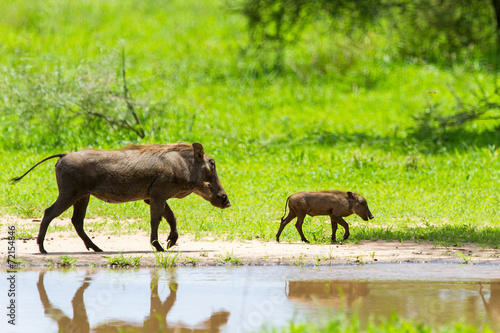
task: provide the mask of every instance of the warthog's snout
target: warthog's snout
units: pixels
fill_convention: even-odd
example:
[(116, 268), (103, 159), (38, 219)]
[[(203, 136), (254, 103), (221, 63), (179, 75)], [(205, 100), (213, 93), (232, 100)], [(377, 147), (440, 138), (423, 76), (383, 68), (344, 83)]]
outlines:
[(227, 194), (223, 193), (219, 193), (217, 197), (218, 201), (222, 204), (219, 206), (223, 209), (225, 209), (231, 207), (231, 205), (228, 198)]
[(374, 218), (374, 216), (370, 213), (369, 213), (364, 217), (361, 218), (365, 221), (369, 221), (369, 220)]

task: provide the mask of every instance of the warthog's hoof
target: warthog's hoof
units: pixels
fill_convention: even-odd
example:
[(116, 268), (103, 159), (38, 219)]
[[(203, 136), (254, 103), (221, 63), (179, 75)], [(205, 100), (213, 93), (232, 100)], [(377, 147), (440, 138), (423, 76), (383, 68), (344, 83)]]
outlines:
[(103, 252), (99, 247), (92, 243), (92, 244), (87, 245), (86, 243), (85, 245), (87, 249), (88, 250), (92, 249), (95, 252)]
[(39, 247), (39, 252), (43, 254), (47, 254), (47, 252), (44, 248), (43, 243), (38, 243)]
[(160, 244), (158, 240), (154, 240), (151, 244), (156, 250), (156, 251), (160, 252), (164, 252), (165, 251), (161, 245)]
[(172, 246), (176, 245), (176, 241), (178, 240), (178, 234), (175, 230), (174, 232), (171, 232), (171, 233), (167, 239), (167, 249), (172, 247)]

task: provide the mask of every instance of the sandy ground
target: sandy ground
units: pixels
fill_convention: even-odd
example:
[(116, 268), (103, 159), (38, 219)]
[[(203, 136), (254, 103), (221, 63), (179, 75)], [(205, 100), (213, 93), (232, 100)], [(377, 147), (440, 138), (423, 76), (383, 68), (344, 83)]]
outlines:
[[(176, 245), (164, 257), (172, 258), (177, 255), (176, 261), (180, 265), (220, 265), (237, 264), (262, 265), (328, 265), (352, 263), (354, 264), (379, 262), (427, 262), (432, 261), (482, 263), (491, 263), (500, 264), (500, 249), (483, 248), (470, 243), (459, 247), (449, 247), (435, 246), (429, 243), (372, 241), (363, 241), (357, 244), (352, 243), (327, 245), (309, 244), (283, 241), (280, 243), (255, 240), (247, 241), (225, 241), (209, 239), (195, 240), (193, 236), (184, 234), (179, 230), (181, 234)], [(109, 265), (108, 257), (117, 257), (123, 254), (126, 258), (142, 256), (140, 260), (141, 266), (157, 266), (157, 259), (149, 244), (149, 235), (142, 233), (131, 235), (117, 235), (110, 232), (86, 232), (104, 252), (98, 253), (87, 250), (74, 231), (68, 232), (53, 232), (49, 230), (44, 245), (49, 254), (39, 254), (35, 238), (15, 240), (16, 258), (21, 259), (29, 266), (45, 266), (51, 259), (54, 264), (60, 262), (62, 255), (77, 257), (76, 266), (96, 265), (101, 266)], [(5, 268), (8, 252), (8, 225), (14, 225), (18, 228), (26, 224), (33, 225), (33, 219), (20, 219), (12, 217), (1, 217), (0, 222), (0, 259)], [(166, 244), (167, 234), (160, 234), (160, 242)], [(69, 219), (57, 220), (58, 224), (70, 223)]]

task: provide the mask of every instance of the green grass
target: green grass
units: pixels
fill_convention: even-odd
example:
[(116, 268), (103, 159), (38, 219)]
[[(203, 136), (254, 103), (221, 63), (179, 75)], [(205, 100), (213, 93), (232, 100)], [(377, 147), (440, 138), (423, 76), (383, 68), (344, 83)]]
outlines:
[[(163, 252), (161, 252), (153, 250), (154, 256), (155, 254), (156, 265), (159, 267), (164, 268), (168, 268), (175, 267), (179, 261), (179, 257), (181, 253), (180, 251), (175, 252), (171, 249), (168, 249)], [(195, 261), (191, 260), (194, 265)]]
[(370, 320), (367, 324), (361, 323), (357, 315), (349, 316), (341, 311), (330, 316), (326, 319), (313, 322), (293, 322), (283, 328), (277, 328), (263, 329), (262, 332), (282, 332), (299, 333), (303, 332), (314, 333), (334, 333), (338, 332), (347, 333), (363, 332), (414, 333), (472, 333), (479, 332), (486, 333), (495, 332), (486, 326), (481, 328), (460, 323), (452, 323), (439, 327), (428, 325), (411, 320), (407, 320), (400, 318), (395, 314), (386, 320), (378, 321)]
[(62, 267), (74, 267), (78, 258), (77, 257), (73, 257), (66, 255), (61, 255), (60, 257), (59, 255), (59, 260), (58, 265), (60, 265)]
[(241, 259), (234, 256), (232, 251), (231, 253), (227, 252), (226, 255), (222, 256), (214, 261), (216, 261), (216, 262), (229, 264), (230, 265), (241, 265)]
[[(219, 176), (234, 207), (222, 212), (197, 196), (168, 201), (177, 217), (180, 235), (190, 233), (198, 238), (210, 234), (222, 239), (251, 239), (274, 240), (287, 197), (294, 192), (308, 190), (339, 189), (355, 191), (366, 197), (375, 219), (367, 223), (354, 216), (346, 219), (353, 224), (349, 241), (370, 240), (416, 240), (451, 245), (473, 242), (490, 247), (499, 247), (498, 181), (500, 136), (494, 121), (471, 125), (459, 130), (427, 134), (416, 131), (414, 118), (436, 103), (444, 113), (452, 113), (456, 101), (446, 87), (451, 84), (457, 92), (466, 95), (477, 82), (487, 82), (493, 78), (486, 65), (463, 63), (451, 68), (440, 68), (420, 62), (390, 62), (376, 46), (388, 42), (383, 35), (368, 35), (366, 43), (353, 50), (341, 36), (331, 41), (310, 36), (289, 51), (286, 73), (262, 72), (255, 60), (244, 52), (247, 36), (243, 17), (223, 9), (221, 1), (109, 1), (97, 4), (84, 1), (45, 1), (43, 7), (35, 0), (3, 2), (0, 6), (0, 93), (0, 147), (3, 157), (0, 161), (0, 213), (38, 219), (57, 196), (52, 160), (40, 166), (16, 186), (8, 185), (8, 179), (21, 174), (39, 160), (54, 153), (67, 152), (88, 147), (116, 149), (130, 143), (201, 142), (217, 163)], [(147, 135), (144, 139), (102, 121), (73, 115), (78, 109), (73, 102), (101, 98), (115, 117), (126, 116), (124, 101), (106, 95), (108, 91), (121, 91), (121, 50), (126, 54), (127, 85)], [(108, 224), (91, 226), (97, 231), (107, 228), (113, 233), (133, 233), (139, 230), (149, 231), (149, 208), (142, 202), (114, 205), (91, 199), (87, 217), (104, 217)], [(314, 243), (329, 244), (331, 231), (327, 218), (306, 218), (304, 234)], [(300, 241), (292, 222), (283, 232), (281, 241)], [(159, 228), (165, 240), (170, 229), (164, 221)], [(61, 107), (60, 101), (71, 103), (71, 112)], [(321, 57), (323, 52), (335, 52), (335, 57)], [(30, 229), (25, 234), (32, 235), (38, 232)], [(321, 71), (327, 65), (334, 70)], [(439, 90), (435, 95), (424, 91)], [(62, 216), (72, 216), (71, 209)]]
[(120, 253), (120, 255), (116, 257), (117, 256), (113, 257), (108, 256), (106, 257), (110, 266), (125, 267), (136, 267), (140, 265), (140, 260), (143, 256), (129, 256), (128, 258), (123, 255), (123, 253)]

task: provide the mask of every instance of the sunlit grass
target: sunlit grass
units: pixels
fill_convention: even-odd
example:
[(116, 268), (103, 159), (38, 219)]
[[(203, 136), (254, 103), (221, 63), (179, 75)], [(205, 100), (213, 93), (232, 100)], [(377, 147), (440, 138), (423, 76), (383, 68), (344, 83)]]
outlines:
[[(436, 102), (447, 112), (453, 111), (454, 99), (447, 87), (450, 83), (460, 92), (466, 92), (474, 77), (462, 76), (464, 68), (442, 69), (419, 63), (394, 63), (386, 60), (376, 47), (386, 43), (381, 35), (357, 51), (361, 57), (348, 64), (334, 63), (331, 71), (313, 60), (327, 49), (337, 54), (345, 51), (336, 44), (326, 45), (326, 40), (301, 43), (289, 51), (287, 73), (263, 72), (244, 51), (247, 38), (243, 17), (224, 9), (220, 1), (111, 1), (95, 4), (84, 1), (21, 1), (5, 2), (0, 5), (0, 50), (0, 92), (4, 101), (0, 106), (0, 146), (3, 155), (0, 161), (0, 214), (39, 219), (57, 197), (53, 160), (41, 165), (15, 186), (8, 185), (8, 180), (23, 173), (38, 161), (54, 153), (68, 152), (88, 147), (118, 149), (130, 143), (200, 142), (217, 162), (219, 175), (233, 205), (230, 209), (221, 211), (194, 195), (181, 200), (173, 199), (168, 201), (177, 217), (180, 234), (193, 234), (196, 240), (209, 234), (224, 239), (251, 239), (274, 240), (287, 196), (298, 191), (330, 189), (353, 190), (365, 196), (376, 219), (364, 224), (356, 215), (345, 219), (353, 225), (350, 240), (412, 240), (448, 244), (472, 242), (498, 247), (499, 204), (498, 181), (500, 137), (492, 121), (434, 137), (425, 137), (415, 132), (415, 116)], [(121, 50), (125, 51), (128, 84), (146, 132), (144, 139), (105, 123), (70, 117), (63, 122), (55, 103), (49, 103), (57, 94), (83, 96), (89, 87), (120, 90)], [(98, 232), (133, 233), (138, 230), (149, 233), (149, 207), (142, 202), (111, 205), (92, 198), (86, 217), (103, 217), (105, 222), (91, 222), (85, 226)], [(330, 242), (331, 229), (326, 219), (308, 217), (304, 225), (305, 236), (318, 244)], [(300, 241), (295, 229), (291, 223), (283, 232), (282, 241)], [(52, 224), (49, 230), (73, 230), (71, 225)], [(166, 238), (170, 229), (165, 221), (160, 226), (161, 233)], [(479, 69), (479, 80), (489, 80), (488, 71)], [(26, 230), (26, 235), (36, 235), (38, 224)], [(71, 208), (61, 217), (72, 217)]]

